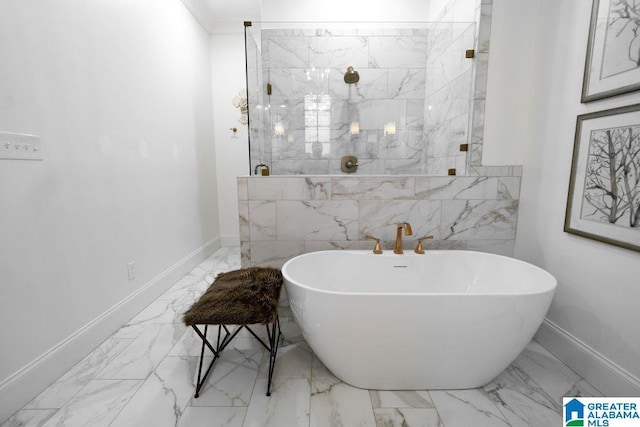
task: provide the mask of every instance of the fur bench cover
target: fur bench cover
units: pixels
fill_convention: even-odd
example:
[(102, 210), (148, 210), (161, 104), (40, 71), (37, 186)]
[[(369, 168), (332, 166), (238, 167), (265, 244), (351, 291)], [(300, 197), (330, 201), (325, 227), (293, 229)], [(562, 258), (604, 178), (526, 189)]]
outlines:
[(233, 325), (266, 324), (275, 320), (283, 279), (281, 271), (273, 268), (253, 267), (219, 274), (204, 294), (191, 307), (183, 316), (184, 323), (188, 326), (200, 324)]

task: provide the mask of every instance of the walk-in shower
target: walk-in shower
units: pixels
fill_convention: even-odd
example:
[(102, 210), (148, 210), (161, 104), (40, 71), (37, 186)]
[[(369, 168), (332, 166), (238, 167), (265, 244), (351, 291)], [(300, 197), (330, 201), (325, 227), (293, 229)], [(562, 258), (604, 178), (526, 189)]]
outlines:
[(307, 174), (341, 174), (341, 159), (346, 156), (356, 156), (358, 164), (357, 174), (374, 175), (445, 175), (453, 168), (458, 175), (465, 174), (468, 153), (460, 149), (470, 142), (475, 68), (474, 59), (465, 58), (465, 50), (475, 49), (477, 24), (471, 22), (457, 23), (360, 23), (356, 24), (300, 23), (253, 23), (245, 26), (247, 69), (247, 84), (249, 99), (250, 165), (268, 164), (272, 175)]

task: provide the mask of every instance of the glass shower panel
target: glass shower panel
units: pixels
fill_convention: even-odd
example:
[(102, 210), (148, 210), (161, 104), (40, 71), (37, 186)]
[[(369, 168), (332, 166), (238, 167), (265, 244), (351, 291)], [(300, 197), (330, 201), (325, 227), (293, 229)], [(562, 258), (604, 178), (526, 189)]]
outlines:
[(247, 67), (252, 83), (248, 86), (252, 105), (251, 116), (251, 164), (268, 163), (273, 174), (343, 174), (340, 168), (342, 156), (357, 156), (359, 164), (357, 174), (384, 175), (446, 175), (449, 169), (456, 168), (458, 175), (465, 173), (466, 152), (460, 152), (460, 144), (467, 143), (472, 109), (472, 88), (473, 61), (465, 57), (465, 50), (475, 46), (475, 23), (357, 24), (350, 28), (333, 24), (288, 24), (286, 29), (272, 23), (263, 23), (259, 37), (254, 37), (257, 64)]
[(245, 25), (246, 81), (248, 97), (249, 132), (249, 148), (250, 174), (256, 174), (256, 165), (265, 164), (271, 167), (271, 137), (266, 127), (268, 123), (268, 113), (265, 95), (266, 88), (263, 75), (264, 63), (261, 47), (261, 36), (260, 23), (253, 22), (250, 27)]

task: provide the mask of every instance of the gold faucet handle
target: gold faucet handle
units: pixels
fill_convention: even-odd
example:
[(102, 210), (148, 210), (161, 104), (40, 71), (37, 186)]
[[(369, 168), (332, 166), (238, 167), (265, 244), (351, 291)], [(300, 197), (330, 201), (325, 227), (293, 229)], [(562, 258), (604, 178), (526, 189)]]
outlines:
[(428, 236), (423, 237), (419, 239), (418, 238), (418, 243), (414, 251), (415, 253), (419, 254), (423, 254), (425, 253), (424, 249), (423, 244), (422, 242), (425, 240), (432, 240), (434, 236), (430, 235)]
[(372, 236), (367, 235), (366, 238), (367, 239), (376, 241), (376, 243), (375, 247), (373, 251), (374, 254), (381, 254), (383, 253), (380, 242), (380, 239), (377, 238)]

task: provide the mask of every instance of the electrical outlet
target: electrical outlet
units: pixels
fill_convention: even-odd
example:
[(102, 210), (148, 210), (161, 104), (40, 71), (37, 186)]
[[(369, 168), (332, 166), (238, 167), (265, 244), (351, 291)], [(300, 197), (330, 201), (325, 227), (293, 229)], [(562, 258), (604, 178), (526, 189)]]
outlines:
[(41, 137), (34, 135), (20, 134), (0, 132), (0, 159), (13, 160), (36, 160), (43, 161), (43, 156), (41, 142)]
[(128, 278), (130, 281), (135, 279), (136, 277), (136, 268), (135, 261), (132, 261), (127, 264), (128, 274)]

